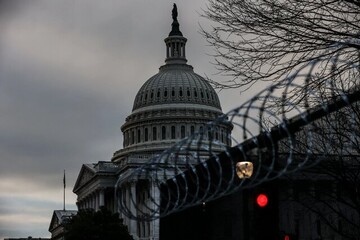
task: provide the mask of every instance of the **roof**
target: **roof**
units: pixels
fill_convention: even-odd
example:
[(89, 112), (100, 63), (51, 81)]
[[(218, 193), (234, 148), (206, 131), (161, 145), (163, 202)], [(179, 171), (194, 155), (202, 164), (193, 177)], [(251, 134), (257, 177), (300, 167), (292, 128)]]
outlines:
[(100, 174), (101, 175), (111, 175), (115, 174), (119, 170), (118, 166), (113, 163), (109, 161), (99, 161), (98, 163), (84, 164), (83, 164), (74, 186), (73, 191), (73, 192), (77, 192), (81, 187), (87, 184), (96, 176)]
[(202, 77), (194, 72), (191, 66), (184, 64), (169, 64), (161, 67), (159, 73), (153, 76), (143, 84), (136, 96), (133, 107), (133, 111), (142, 107), (175, 103), (194, 104), (206, 105), (214, 107), (221, 110), (220, 102), (218, 98), (217, 94), (210, 84)]
[(168, 37), (164, 39), (166, 48), (166, 54), (165, 65), (161, 66), (159, 72), (146, 81), (137, 93), (133, 106), (133, 112), (138, 109), (147, 106), (170, 104), (174, 103), (206, 105), (214, 107), (221, 110), (220, 102), (216, 93), (208, 81), (193, 71), (193, 67), (186, 64), (185, 48), (187, 40), (181, 33), (177, 19), (178, 14), (176, 5), (175, 3), (172, 12), (173, 23), (172, 24), (172, 29)]
[(52, 230), (58, 226), (63, 224), (64, 219), (66, 219), (77, 214), (77, 210), (54, 210), (49, 227), (49, 231), (51, 232)]

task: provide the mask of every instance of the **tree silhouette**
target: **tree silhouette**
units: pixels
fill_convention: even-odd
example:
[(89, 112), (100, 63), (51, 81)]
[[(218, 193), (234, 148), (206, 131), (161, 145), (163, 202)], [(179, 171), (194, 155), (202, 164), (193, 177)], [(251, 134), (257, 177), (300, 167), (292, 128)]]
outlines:
[[(358, 68), (350, 65), (353, 64), (358, 65), (360, 45), (359, 41), (360, 31), (360, 0), (344, 0), (322, 1), (305, 0), (301, 1), (295, 0), (245, 0), (241, 1), (227, 0), (220, 1), (214, 0), (210, 0), (207, 8), (202, 15), (212, 21), (212, 27), (208, 29), (202, 29), (202, 33), (214, 51), (215, 63), (220, 72), (233, 78), (227, 82), (212, 82), (219, 88), (240, 88), (245, 89), (260, 81), (278, 81), (296, 70), (312, 61), (322, 59), (322, 64), (317, 67), (317, 78), (310, 82), (311, 87), (318, 87), (326, 81), (335, 79), (345, 85), (344, 80), (337, 76), (358, 76)], [(334, 58), (348, 62), (339, 63), (335, 69), (330, 65)]]
[(80, 210), (76, 215), (68, 219), (68, 220), (65, 224), (65, 239), (68, 240), (133, 240), (133, 237), (129, 233), (127, 227), (122, 223), (122, 219), (120, 219), (118, 213), (113, 214), (105, 208), (101, 208), (100, 210), (96, 212), (91, 209)]

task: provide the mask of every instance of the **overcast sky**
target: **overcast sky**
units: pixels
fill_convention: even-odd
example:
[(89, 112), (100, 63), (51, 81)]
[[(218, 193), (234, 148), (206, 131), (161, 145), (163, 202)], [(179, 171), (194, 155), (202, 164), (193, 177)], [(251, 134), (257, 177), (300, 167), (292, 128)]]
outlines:
[[(110, 160), (113, 153), (122, 147), (122, 134), (119, 128), (131, 111), (136, 92), (147, 79), (158, 72), (158, 67), (164, 63), (165, 55), (164, 39), (170, 31), (172, 19), (171, 14), (173, 0), (58, 0), (54, 1), (42, 0), (0, 0), (0, 239), (7, 237), (50, 237), (48, 230), (53, 210), (62, 208), (62, 180), (64, 168), (67, 174), (67, 209), (75, 209), (76, 196), (71, 192), (82, 164)], [(199, 15), (205, 7), (206, 0), (183, 0), (178, 2), (180, 28), (187, 40), (187, 56), (188, 62), (198, 74), (221, 80), (211, 62), (212, 58), (207, 55), (212, 51), (198, 32), (200, 24), (206, 27), (209, 23)], [(218, 93), (225, 112), (238, 105), (248, 97), (235, 92)]]

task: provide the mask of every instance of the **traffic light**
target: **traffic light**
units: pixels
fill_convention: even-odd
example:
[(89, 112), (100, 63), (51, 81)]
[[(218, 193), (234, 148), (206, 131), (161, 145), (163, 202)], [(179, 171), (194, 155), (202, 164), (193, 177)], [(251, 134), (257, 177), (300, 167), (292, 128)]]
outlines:
[(256, 203), (260, 206), (258, 207), (266, 207), (268, 203), (268, 198), (266, 194), (261, 194), (263, 193), (259, 194), (258, 195), (256, 199)]
[[(274, 239), (278, 239), (279, 237), (278, 210), (278, 206), (276, 190), (272, 185), (265, 185), (267, 186), (260, 189), (255, 189), (253, 193), (253, 210), (254, 208), (252, 219), (253, 217), (252, 227), (252, 231), (255, 240)], [(291, 238), (286, 240), (292, 240)]]
[(295, 234), (285, 233), (285, 235), (284, 233), (280, 239), (285, 240), (298, 240), (297, 236)]

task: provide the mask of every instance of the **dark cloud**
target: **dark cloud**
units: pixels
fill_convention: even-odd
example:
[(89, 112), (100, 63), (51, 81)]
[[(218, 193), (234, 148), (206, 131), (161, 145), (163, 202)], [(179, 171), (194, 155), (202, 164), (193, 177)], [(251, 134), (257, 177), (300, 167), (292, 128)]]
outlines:
[[(142, 0), (110, 1), (86, 0), (62, 0), (56, 1), (36, 0), (32, 1), (0, 0), (0, 173), (0, 240), (4, 236), (20, 237), (33, 236), (48, 236), (47, 229), (48, 225), (43, 223), (44, 219), (50, 221), (51, 213), (54, 208), (61, 208), (63, 168), (67, 173), (67, 194), (70, 208), (75, 208), (75, 196), (71, 194), (71, 189), (80, 170), (81, 164), (110, 159), (114, 151), (122, 147), (122, 135), (120, 127), (131, 110), (135, 94), (143, 83), (154, 74), (158, 73), (158, 67), (164, 63), (165, 49), (163, 40), (169, 33), (171, 26), (171, 12), (173, 1), (166, 0), (150, 1)], [(205, 1), (184, 0), (178, 3), (180, 28), (188, 39), (187, 48), (187, 58), (198, 74), (212, 76), (214, 69), (210, 64), (205, 41), (198, 33), (198, 22), (202, 20), (197, 13), (204, 7)], [(31, 224), (21, 221), (13, 225), (9, 222), (4, 221), (4, 216), (16, 218), (20, 213), (35, 220)], [(224, 99), (226, 103), (224, 110), (229, 109), (230, 100)], [(30, 206), (32, 210), (19, 206)]]
[(20, 0), (0, 0), (0, 18), (2, 19), (6, 19), (16, 12), (22, 1)]

